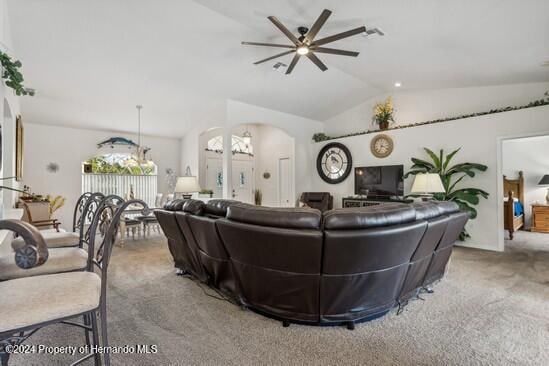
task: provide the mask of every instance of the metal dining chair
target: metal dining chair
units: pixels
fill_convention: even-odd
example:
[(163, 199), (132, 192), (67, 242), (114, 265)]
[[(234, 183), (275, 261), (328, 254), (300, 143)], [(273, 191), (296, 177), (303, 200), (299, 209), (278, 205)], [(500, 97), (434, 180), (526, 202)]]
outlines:
[[(72, 247), (64, 246), (51, 248), (48, 244), (47, 238), (40, 232), (44, 241), (49, 249), (49, 261), (43, 265), (26, 270), (24, 270), (18, 267), (12, 254), (8, 254), (0, 255), (0, 281), (4, 281), (19, 278), (32, 276), (85, 270), (88, 265), (90, 226), (86, 226), (86, 220), (91, 223), (96, 213), (97, 209), (104, 197), (101, 193), (94, 193), (89, 196), (82, 210), (82, 215), (86, 216), (79, 224), (79, 239)], [(24, 238), (20, 237), (12, 240), (12, 247), (16, 252), (19, 247), (25, 246)]]
[[(96, 193), (86, 192), (79, 197), (75, 206), (73, 216), (72, 231), (69, 232), (65, 231), (55, 232), (57, 231), (40, 231), (45, 241), (49, 248), (73, 247), (80, 246), (83, 239), (84, 230), (89, 224), (93, 215), (93, 207), (89, 207), (89, 200), (98, 196), (104, 197), (101, 193), (97, 192)], [(14, 239), (14, 246), (21, 244), (21, 239)]]
[[(91, 332), (94, 345), (108, 346), (106, 302), (107, 290), (107, 271), (122, 212), (130, 205), (141, 205), (146, 213), (149, 207), (141, 200), (124, 201), (118, 196), (109, 196), (101, 202), (90, 226), (88, 266), (85, 271), (62, 273), (21, 278), (0, 282), (0, 290), (3, 310), (0, 316), (0, 359), (3, 366), (8, 365), (10, 355), (8, 347), (21, 344), (39, 329), (48, 325), (60, 323), (79, 327), (85, 330), (86, 339)], [(17, 220), (0, 220), (0, 229), (13, 230), (25, 239), (25, 245), (17, 249), (15, 255), (17, 265), (22, 268), (32, 268), (47, 263), (48, 255), (48, 248), (40, 233), (36, 228)], [(75, 365), (93, 357), (96, 365), (110, 365), (110, 354), (88, 353), (72, 364)], [(99, 232), (105, 232), (98, 247), (94, 246)], [(74, 322), (80, 317), (90, 319), (90, 324)]]

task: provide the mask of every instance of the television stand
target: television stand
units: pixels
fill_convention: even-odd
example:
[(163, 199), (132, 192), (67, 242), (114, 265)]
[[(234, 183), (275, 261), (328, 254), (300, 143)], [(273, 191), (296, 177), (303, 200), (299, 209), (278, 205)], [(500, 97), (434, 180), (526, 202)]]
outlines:
[(342, 200), (342, 208), (357, 207), (361, 207), (374, 206), (389, 203), (411, 203), (414, 201), (410, 199), (396, 199), (385, 197), (374, 196), (366, 197), (354, 197), (344, 197)]

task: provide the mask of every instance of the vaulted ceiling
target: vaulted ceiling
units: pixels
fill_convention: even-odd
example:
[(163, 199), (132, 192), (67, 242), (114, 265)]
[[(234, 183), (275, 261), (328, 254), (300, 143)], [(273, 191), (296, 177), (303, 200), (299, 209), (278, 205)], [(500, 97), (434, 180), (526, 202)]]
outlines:
[[(135, 131), (136, 125), (135, 104), (143, 104), (143, 132), (165, 136), (181, 136), (190, 126), (207, 122), (221, 122), (224, 117), (226, 99), (233, 99), (319, 120), (325, 120), (371, 97), (391, 90), (395, 81), (401, 81), (404, 89), (429, 89), (549, 81), (549, 68), (540, 65), (549, 59), (549, 2), (545, 0), (421, 0), (347, 0), (343, 1), (311, 0), (200, 0), (195, 1), (167, 0), (156, 1), (138, 0), (10, 0), (9, 7), (15, 53), (23, 61), (26, 83), (37, 90), (37, 96), (22, 98), (22, 109), (26, 121), (70, 126)], [(362, 25), (381, 28), (387, 35), (383, 37), (356, 36), (330, 45), (335, 48), (360, 51), (358, 58), (327, 55), (319, 55), (329, 69), (323, 73), (307, 60), (302, 60), (290, 75), (275, 71), (272, 66), (277, 60), (289, 64), (290, 55), (254, 67), (253, 62), (279, 52), (275, 49), (240, 46), (241, 41), (288, 42), (284, 37), (265, 17), (275, 15), (294, 32), (299, 25), (310, 26), (324, 8), (334, 11), (317, 37), (329, 35)]]

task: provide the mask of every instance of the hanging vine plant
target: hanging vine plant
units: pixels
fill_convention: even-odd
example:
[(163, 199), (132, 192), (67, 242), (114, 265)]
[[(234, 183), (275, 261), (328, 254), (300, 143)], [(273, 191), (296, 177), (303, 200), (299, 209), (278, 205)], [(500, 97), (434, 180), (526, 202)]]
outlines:
[(0, 61), (2, 68), (2, 78), (5, 82), (6, 86), (12, 88), (18, 96), (24, 95), (28, 95), (32, 96), (35, 94), (34, 90), (24, 87), (23, 83), (24, 79), (22, 74), (20, 71), (22, 64), (19, 60), (12, 60), (12, 58), (4, 52), (0, 51)]

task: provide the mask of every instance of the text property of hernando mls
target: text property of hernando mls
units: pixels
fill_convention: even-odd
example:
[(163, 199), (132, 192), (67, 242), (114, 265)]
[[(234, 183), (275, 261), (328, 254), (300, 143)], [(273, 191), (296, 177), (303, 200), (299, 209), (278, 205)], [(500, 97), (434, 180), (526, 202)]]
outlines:
[(6, 353), (15, 354), (68, 354), (70, 355), (96, 353), (101, 354), (131, 354), (135, 353), (140, 354), (154, 354), (158, 353), (158, 345), (135, 345), (113, 346), (104, 347), (95, 345), (75, 346), (58, 346), (36, 345), (7, 345), (5, 348)]

